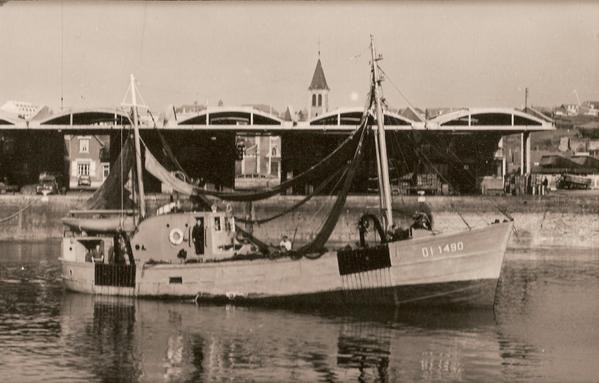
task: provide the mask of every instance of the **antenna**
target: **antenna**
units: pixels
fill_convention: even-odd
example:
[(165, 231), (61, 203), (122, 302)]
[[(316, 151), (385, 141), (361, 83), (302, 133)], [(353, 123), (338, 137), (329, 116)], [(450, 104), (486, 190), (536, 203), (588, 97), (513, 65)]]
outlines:
[(575, 95), (577, 100), (578, 106), (581, 106), (581, 104), (578, 93), (576, 89), (574, 89), (573, 92)]
[(320, 35), (318, 38), (318, 59), (320, 59), (320, 52), (321, 54), (320, 45)]
[(63, 100), (64, 102), (63, 93), (64, 89), (63, 88), (63, 71), (64, 73), (63, 66), (64, 51), (63, 49), (64, 43), (64, 39), (63, 37), (64, 33), (63, 10), (63, 1), (61, 1), (60, 16), (61, 37), (60, 48), (60, 79), (61, 85), (60, 83), (61, 88), (60, 93), (60, 110), (63, 111)]

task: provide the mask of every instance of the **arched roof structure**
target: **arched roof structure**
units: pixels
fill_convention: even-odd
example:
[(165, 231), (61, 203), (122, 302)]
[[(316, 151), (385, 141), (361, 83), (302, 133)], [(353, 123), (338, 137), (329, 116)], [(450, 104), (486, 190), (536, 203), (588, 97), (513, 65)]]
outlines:
[(478, 127), (486, 130), (494, 128), (507, 128), (512, 127), (516, 128), (525, 127), (540, 127), (549, 123), (536, 116), (516, 109), (508, 108), (468, 108), (440, 115), (433, 119), (427, 121), (427, 127), (444, 128), (468, 128), (474, 130)]
[(96, 108), (98, 109), (92, 109), (72, 110), (51, 116), (39, 122), (40, 125), (93, 125), (97, 126), (110, 125), (127, 125), (131, 123), (128, 115), (122, 111), (111, 109)]
[[(359, 107), (353, 108), (342, 108), (313, 118), (309, 121), (309, 125), (313, 126), (324, 125), (330, 126), (337, 125), (339, 126), (344, 125), (350, 125), (355, 126), (359, 125), (363, 112), (363, 108)], [(416, 124), (417, 122), (406, 117), (389, 111), (384, 111), (384, 122), (385, 126), (411, 126)], [(369, 124), (373, 125), (376, 123), (376, 119), (372, 115), (369, 119)]]
[(278, 117), (266, 112), (250, 107), (218, 107), (214, 108), (210, 107), (190, 116), (184, 117), (182, 120), (177, 122), (177, 125), (264, 125), (282, 125), (283, 121)]
[(16, 125), (16, 122), (14, 118), (0, 111), (0, 125)]

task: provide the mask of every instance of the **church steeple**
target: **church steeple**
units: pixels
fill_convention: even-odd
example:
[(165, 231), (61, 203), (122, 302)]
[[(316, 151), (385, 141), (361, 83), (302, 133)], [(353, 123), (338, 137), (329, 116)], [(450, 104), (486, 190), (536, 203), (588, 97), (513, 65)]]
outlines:
[(320, 57), (317, 62), (315, 70), (312, 79), (311, 83), (308, 89), (311, 91), (316, 90), (330, 90), (327, 83), (322, 66)]
[(322, 114), (328, 112), (328, 95), (330, 88), (329, 88), (325, 77), (320, 58), (320, 49), (318, 55), (318, 59), (314, 73), (309, 87), (310, 99), (309, 117), (311, 118)]

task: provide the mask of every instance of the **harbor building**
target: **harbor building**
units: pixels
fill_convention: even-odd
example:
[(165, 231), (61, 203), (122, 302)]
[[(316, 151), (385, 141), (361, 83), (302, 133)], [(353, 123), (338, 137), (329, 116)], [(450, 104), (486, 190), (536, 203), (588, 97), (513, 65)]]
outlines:
[(69, 162), (69, 189), (94, 189), (100, 187), (109, 174), (110, 170), (110, 135), (70, 135), (68, 134), (64, 136), (65, 141), (66, 153)]

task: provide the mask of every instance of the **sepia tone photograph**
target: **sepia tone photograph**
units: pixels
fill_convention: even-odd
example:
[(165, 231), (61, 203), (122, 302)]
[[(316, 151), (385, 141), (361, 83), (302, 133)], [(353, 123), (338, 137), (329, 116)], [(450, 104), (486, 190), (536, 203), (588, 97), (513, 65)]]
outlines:
[(599, 12), (599, 3), (588, 1), (271, 1), (0, 1), (0, 382), (595, 382), (599, 380)]

